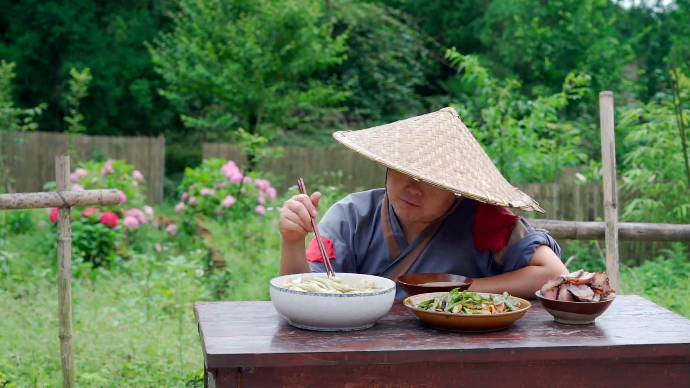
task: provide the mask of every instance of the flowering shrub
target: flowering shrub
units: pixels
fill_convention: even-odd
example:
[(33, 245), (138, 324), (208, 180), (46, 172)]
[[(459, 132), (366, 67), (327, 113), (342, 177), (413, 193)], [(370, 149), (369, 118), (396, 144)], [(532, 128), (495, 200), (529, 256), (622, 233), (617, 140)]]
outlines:
[[(118, 250), (126, 240), (123, 231), (123, 226), (119, 216), (115, 212), (93, 208), (87, 208), (79, 211), (75, 208), (72, 212), (72, 239), (73, 255), (81, 257), (84, 261), (93, 263), (96, 267), (111, 261), (118, 255)], [(49, 220), (53, 224), (50, 230), (53, 235), (48, 239), (55, 243), (57, 230), (56, 225), (58, 209), (49, 209)], [(53, 251), (55, 247), (53, 242), (47, 247)]]
[[(73, 245), (75, 254), (83, 257), (84, 260), (99, 265), (106, 261), (110, 261), (118, 254), (117, 250), (124, 245), (125, 240), (129, 244), (136, 243), (136, 230), (147, 224), (153, 223), (154, 215), (154, 208), (145, 205), (145, 182), (143, 174), (125, 161), (121, 160), (115, 161), (109, 160), (104, 162), (97, 162), (91, 161), (79, 164), (78, 168), (71, 174), (72, 190), (77, 191), (95, 189), (117, 189), (121, 200), (119, 204), (81, 210), (74, 209), (72, 213)], [(55, 225), (57, 219), (58, 209), (50, 209), (48, 220)], [(175, 235), (176, 231), (168, 230), (169, 235)], [(52, 229), (56, 233), (56, 228), (53, 224)], [(139, 239), (146, 237), (142, 234)]]
[(145, 204), (146, 198), (146, 185), (144, 177), (140, 171), (135, 169), (133, 165), (127, 164), (125, 160), (108, 160), (104, 162), (89, 161), (84, 163), (80, 163), (78, 167), (70, 176), (72, 183), (72, 190), (76, 191), (94, 189), (117, 189), (120, 196), (120, 204), (113, 206), (107, 208), (117, 213), (122, 217), (126, 209), (142, 209)]
[(181, 186), (182, 193), (180, 197), (180, 201), (175, 207), (176, 213), (188, 216), (200, 214), (209, 217), (239, 219), (252, 215), (265, 216), (266, 209), (277, 196), (277, 192), (268, 180), (258, 178), (255, 173), (244, 175), (234, 162), (216, 158), (204, 160), (201, 166), (194, 169), (187, 168)]
[[(145, 192), (146, 188), (144, 176), (140, 171), (135, 169), (133, 165), (127, 164), (125, 160), (108, 160), (104, 162), (91, 161), (80, 163), (78, 167), (70, 176), (72, 183), (71, 190), (76, 191), (99, 189), (117, 189), (120, 197), (120, 203), (116, 205), (102, 206), (101, 209), (110, 211), (116, 214), (118, 218), (122, 218), (122, 222), (128, 229), (136, 229), (140, 226), (149, 223), (153, 220), (154, 212), (153, 208), (145, 205), (146, 196)], [(54, 181), (45, 186), (48, 187), (54, 186)], [(51, 217), (50, 222), (56, 222)]]

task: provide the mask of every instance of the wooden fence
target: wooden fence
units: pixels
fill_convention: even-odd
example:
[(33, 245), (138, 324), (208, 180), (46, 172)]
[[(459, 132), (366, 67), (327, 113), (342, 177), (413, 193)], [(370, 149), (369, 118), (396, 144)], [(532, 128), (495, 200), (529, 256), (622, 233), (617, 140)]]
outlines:
[[(381, 187), (384, 183), (386, 168), (356, 153), (340, 147), (336, 149), (317, 149), (294, 147), (285, 147), (283, 158), (262, 161), (260, 169), (281, 178), (275, 186), (280, 192), (296, 184), (298, 177), (304, 177), (308, 186), (317, 176), (325, 185), (335, 185), (341, 183), (348, 192)], [(247, 158), (241, 152), (241, 148), (236, 145), (220, 143), (203, 143), (203, 158), (223, 158), (234, 161), (240, 166), (246, 164)]]
[[(165, 140), (164, 136), (156, 137), (127, 137), (93, 136), (82, 135), (73, 138), (73, 144), (80, 160), (88, 160), (100, 154), (103, 158), (123, 159), (132, 164), (144, 174), (146, 180), (148, 200), (152, 203), (157, 204), (163, 202), (163, 189), (165, 170)], [(4, 144), (5, 149), (1, 150), (7, 157), (6, 161), (10, 168), (10, 175), (14, 180), (14, 187), (17, 192), (34, 192), (43, 191), (43, 185), (49, 181), (55, 181), (55, 156), (68, 153), (67, 143), (68, 135), (61, 133), (37, 132), (31, 132), (23, 134), (10, 134), (7, 139), (0, 139), (0, 144)]]
[[(384, 185), (385, 168), (378, 164), (353, 152), (342, 148), (329, 150), (286, 147), (283, 158), (263, 162), (260, 169), (283, 179), (276, 187), (283, 190), (294, 184), (300, 175), (308, 179), (310, 175), (318, 176), (326, 186), (342, 183), (347, 192), (380, 187)], [(573, 183), (555, 183), (551, 184), (537, 183), (518, 184), (514, 184), (536, 200), (545, 210), (546, 214), (517, 211), (527, 218), (534, 218), (576, 221), (604, 221), (604, 216), (602, 183), (579, 184)], [(622, 262), (635, 264), (656, 256), (660, 249), (669, 247), (669, 243), (642, 241), (621, 241), (619, 250)], [(239, 165), (246, 164), (246, 157), (242, 155), (239, 146), (219, 143), (205, 143), (203, 147), (203, 159), (215, 157), (233, 160)], [(565, 260), (574, 253), (573, 242), (559, 241), (564, 251)], [(632, 199), (629, 193), (619, 192), (619, 209), (624, 209), (626, 202)], [(599, 246), (604, 250), (604, 244), (600, 241)]]

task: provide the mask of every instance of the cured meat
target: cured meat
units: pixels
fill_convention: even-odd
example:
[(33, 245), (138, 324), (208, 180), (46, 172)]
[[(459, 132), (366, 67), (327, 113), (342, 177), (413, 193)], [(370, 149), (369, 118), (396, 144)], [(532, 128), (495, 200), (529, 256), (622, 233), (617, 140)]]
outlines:
[(557, 300), (562, 301), (573, 301), (573, 297), (568, 289), (569, 288), (569, 284), (568, 283), (564, 283), (559, 286)]
[(556, 287), (554, 288), (552, 288), (545, 292), (542, 292), (542, 296), (545, 298), (549, 299), (556, 300), (558, 296), (558, 288)]
[(573, 272), (568, 275), (565, 276), (565, 280), (568, 282), (572, 282), (574, 280), (578, 279), (584, 272), (583, 268), (582, 270), (581, 268), (580, 270)]
[(599, 285), (608, 284), (608, 278), (605, 272), (597, 272), (595, 275), (594, 279), (591, 282)]
[(592, 302), (595, 294), (593, 290), (589, 286), (582, 284), (570, 284), (567, 289), (573, 296), (576, 299), (583, 302)]
[(576, 279), (569, 280), (571, 284), (588, 284), (592, 282), (595, 277), (595, 273), (588, 272), (584, 272)]
[(541, 289), (542, 292), (545, 293), (551, 290), (555, 289), (562, 284), (565, 280), (566, 279), (562, 276), (558, 276), (558, 277), (552, 279), (547, 282)]
[(589, 302), (599, 302), (614, 299), (617, 291), (610, 286), (608, 277), (605, 272), (587, 272), (582, 269), (569, 274), (550, 279), (541, 289), (541, 294), (544, 298), (562, 301)]

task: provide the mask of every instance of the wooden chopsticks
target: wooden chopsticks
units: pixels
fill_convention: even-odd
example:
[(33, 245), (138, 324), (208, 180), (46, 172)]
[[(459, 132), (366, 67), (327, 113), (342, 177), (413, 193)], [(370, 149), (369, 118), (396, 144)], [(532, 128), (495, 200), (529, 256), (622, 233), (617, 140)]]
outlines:
[[(314, 218), (310, 218), (312, 228), (313, 228), (324, 263), (327, 275), (335, 277), (335, 273), (332, 267), (326, 250), (322, 240), (315, 221)], [(298, 186), (302, 194), (308, 195), (305, 184), (303, 178), (298, 178)]]

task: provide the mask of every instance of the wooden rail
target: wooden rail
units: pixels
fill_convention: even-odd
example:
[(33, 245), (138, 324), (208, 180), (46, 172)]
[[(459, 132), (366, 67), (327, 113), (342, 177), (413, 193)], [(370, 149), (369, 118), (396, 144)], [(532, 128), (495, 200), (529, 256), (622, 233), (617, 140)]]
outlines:
[[(659, 242), (690, 241), (690, 225), (679, 224), (643, 223), (623, 222), (618, 224), (618, 237), (620, 240), (635, 241), (654, 241)], [(606, 222), (598, 222), (564, 221), (557, 220), (538, 219), (529, 219), (528, 221), (533, 227), (546, 229), (555, 239), (577, 240), (605, 240)]]

